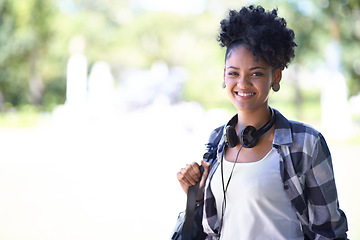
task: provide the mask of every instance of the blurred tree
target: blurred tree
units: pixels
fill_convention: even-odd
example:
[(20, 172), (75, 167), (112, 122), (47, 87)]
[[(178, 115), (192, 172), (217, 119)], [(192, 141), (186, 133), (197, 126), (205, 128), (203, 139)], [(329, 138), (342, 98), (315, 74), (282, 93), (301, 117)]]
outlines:
[(350, 96), (360, 93), (360, 49), (357, 47), (360, 39), (360, 2), (357, 0), (322, 0), (320, 1), (310, 0), (305, 1), (286, 1), (290, 6), (290, 18), (296, 32), (296, 39), (300, 44), (297, 53), (296, 61), (305, 65), (310, 69), (315, 66), (323, 65), (326, 61), (327, 53), (326, 55), (327, 45), (333, 40), (338, 41), (341, 45), (341, 62), (342, 72), (346, 78), (349, 88)]
[[(105, 1), (101, 8), (96, 7), (103, 1), (74, 0), (71, 5), (60, 7), (63, 13), (58, 16), (56, 34), (63, 43), (68, 41), (74, 35), (81, 35), (85, 37), (87, 42), (86, 55), (91, 66), (96, 61), (102, 60), (110, 63), (116, 79), (118, 79), (123, 70), (131, 68), (149, 69), (153, 63), (160, 60), (166, 62), (169, 67), (182, 66), (191, 71), (189, 84), (187, 84), (188, 96), (191, 100), (210, 103), (216, 100), (204, 91), (198, 91), (199, 86), (215, 86), (211, 83), (214, 78), (214, 65), (218, 60), (217, 54), (218, 50), (216, 42), (216, 28), (206, 26), (217, 26), (212, 14), (184, 14), (162, 11), (149, 11), (132, 2), (127, 5), (116, 1)], [(214, 79), (221, 85), (221, 65), (219, 77)]]
[(26, 1), (16, 0), (2, 0), (0, 4), (0, 56), (0, 90), (5, 100), (15, 105), (23, 104), (29, 102), (38, 105), (42, 103), (42, 98), (44, 87), (42, 72), (44, 71), (43, 66), (44, 55), (46, 54), (47, 47), (51, 34), (51, 17), (54, 12), (52, 0), (30, 0)]
[[(19, 0), (0, 0), (0, 101), (8, 102), (15, 106), (28, 103), (41, 104), (47, 106), (61, 104), (65, 101), (66, 64), (69, 56), (68, 47), (71, 38), (77, 35), (83, 35), (88, 45), (85, 51), (90, 67), (94, 62), (103, 60), (109, 62), (117, 80), (123, 70), (129, 68), (149, 68), (154, 61), (163, 60), (170, 66), (183, 66), (189, 70), (189, 79), (186, 84), (184, 97), (188, 100), (198, 101), (212, 107), (221, 106), (226, 103), (226, 96), (221, 89), (223, 62), (223, 50), (218, 46), (216, 39), (219, 23), (226, 13), (228, 8), (239, 8), (253, 1), (207, 0), (203, 12), (195, 13), (178, 13), (145, 9), (140, 0)], [(330, 30), (331, 22), (335, 22), (338, 27), (342, 48), (343, 66), (351, 93), (356, 95), (360, 90), (360, 51), (357, 46), (360, 36), (360, 13), (358, 0), (319, 0), (287, 0), (273, 1), (256, 1), (266, 8), (279, 8), (279, 14), (287, 19), (289, 26), (295, 30), (298, 47), (296, 51), (295, 65), (309, 69), (324, 62), (326, 44), (332, 36)], [(295, 102), (300, 106), (304, 97), (299, 86), (300, 79), (293, 78)]]
[(342, 63), (343, 73), (346, 77), (350, 95), (357, 95), (360, 91), (360, 50), (359, 46), (360, 38), (360, 2), (357, 0), (341, 0), (337, 1), (326, 1), (326, 5), (324, 17), (324, 21), (331, 22), (329, 32), (331, 37), (338, 40), (341, 44), (342, 54)]

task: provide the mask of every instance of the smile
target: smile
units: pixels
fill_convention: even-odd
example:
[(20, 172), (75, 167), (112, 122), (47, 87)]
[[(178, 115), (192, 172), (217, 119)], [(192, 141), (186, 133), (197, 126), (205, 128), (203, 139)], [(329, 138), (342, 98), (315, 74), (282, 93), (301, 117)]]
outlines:
[(242, 93), (236, 92), (236, 96), (237, 95), (241, 97), (247, 97), (255, 95), (255, 93)]

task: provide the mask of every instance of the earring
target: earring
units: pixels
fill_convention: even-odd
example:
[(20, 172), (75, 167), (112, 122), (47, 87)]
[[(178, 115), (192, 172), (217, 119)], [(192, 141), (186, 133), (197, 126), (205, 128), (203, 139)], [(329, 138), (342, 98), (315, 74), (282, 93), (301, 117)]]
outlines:
[(226, 86), (225, 79), (222, 84), (222, 88), (226, 88)]
[(272, 88), (274, 92), (278, 92), (280, 89), (280, 84), (277, 82), (275, 82), (272, 86)]

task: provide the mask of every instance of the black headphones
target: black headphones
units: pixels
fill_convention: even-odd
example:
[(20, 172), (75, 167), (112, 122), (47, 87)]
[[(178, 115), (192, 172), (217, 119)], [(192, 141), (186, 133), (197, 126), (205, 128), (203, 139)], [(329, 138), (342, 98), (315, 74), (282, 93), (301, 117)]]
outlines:
[(268, 131), (273, 126), (275, 119), (274, 109), (270, 108), (271, 113), (271, 117), (267, 123), (257, 130), (255, 127), (251, 126), (247, 126), (243, 128), (240, 132), (239, 137), (237, 134), (235, 128), (236, 125), (238, 120), (237, 114), (230, 120), (226, 126), (225, 131), (225, 142), (228, 147), (232, 148), (236, 147), (240, 140), (240, 144), (244, 146), (242, 147), (249, 148), (253, 148), (257, 143), (260, 137)]

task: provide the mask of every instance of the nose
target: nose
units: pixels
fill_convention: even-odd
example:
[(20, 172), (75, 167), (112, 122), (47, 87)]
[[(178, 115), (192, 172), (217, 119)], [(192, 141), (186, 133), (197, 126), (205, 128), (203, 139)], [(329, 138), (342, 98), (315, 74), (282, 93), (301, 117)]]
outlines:
[(251, 81), (250, 81), (249, 77), (248, 77), (244, 74), (240, 74), (237, 81), (237, 86), (242, 89), (243, 89), (251, 85)]

